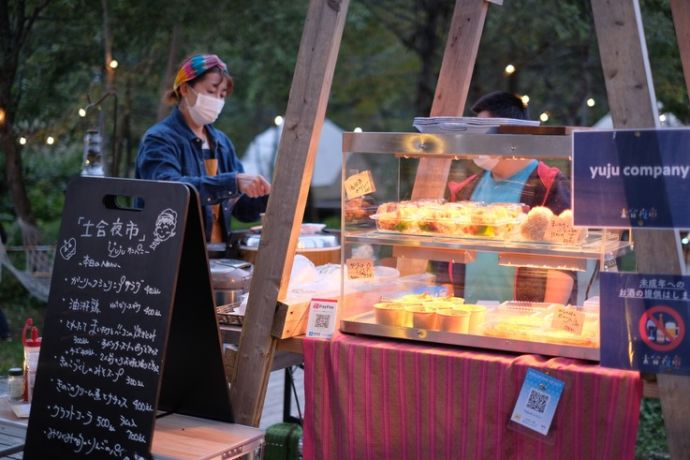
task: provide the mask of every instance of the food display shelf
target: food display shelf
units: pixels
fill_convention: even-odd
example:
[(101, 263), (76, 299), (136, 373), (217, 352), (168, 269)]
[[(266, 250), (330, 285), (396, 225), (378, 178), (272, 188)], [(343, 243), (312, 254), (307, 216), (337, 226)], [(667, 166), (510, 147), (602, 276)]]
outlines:
[(458, 238), (434, 236), (425, 236), (414, 234), (392, 233), (368, 229), (360, 231), (349, 231), (343, 235), (343, 239), (346, 243), (355, 244), (372, 244), (419, 248), (456, 250), (527, 254), (586, 259), (599, 259), (604, 253), (608, 257), (618, 257), (626, 253), (631, 246), (629, 241), (621, 241), (614, 235), (607, 236), (601, 231), (590, 231), (584, 242), (579, 245), (573, 246), (542, 242), (524, 241), (508, 241), (500, 239), (480, 238)]
[(425, 342), (507, 351), (519, 353), (531, 353), (554, 356), (558, 356), (595, 361), (599, 361), (600, 353), (599, 348), (541, 342), (533, 342), (521, 340), (485, 336), (398, 326), (383, 325), (376, 323), (374, 312), (370, 311), (341, 320), (340, 331), (348, 333), (381, 337), (411, 340)]

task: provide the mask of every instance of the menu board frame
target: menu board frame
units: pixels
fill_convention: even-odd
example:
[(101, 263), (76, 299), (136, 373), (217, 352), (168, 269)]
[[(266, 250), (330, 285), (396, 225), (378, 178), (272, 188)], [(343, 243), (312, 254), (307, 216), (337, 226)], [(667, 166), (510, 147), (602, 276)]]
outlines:
[(229, 391), (222, 360), (222, 344), (216, 319), (198, 195), (192, 186), (181, 183), (105, 178), (77, 177), (68, 186), (58, 242), (24, 453), (24, 458), (101, 458), (126, 459), (149, 458), (156, 417), (166, 413), (177, 413), (228, 422), (233, 422)]

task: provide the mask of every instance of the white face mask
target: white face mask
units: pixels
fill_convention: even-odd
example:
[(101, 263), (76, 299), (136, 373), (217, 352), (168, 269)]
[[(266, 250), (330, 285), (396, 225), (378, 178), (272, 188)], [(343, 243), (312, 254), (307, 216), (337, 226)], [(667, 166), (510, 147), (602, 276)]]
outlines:
[(190, 90), (197, 96), (194, 105), (188, 104), (187, 103), (189, 114), (194, 122), (202, 126), (213, 123), (218, 117), (224, 106), (225, 99), (195, 92), (190, 86)]
[(498, 164), (499, 160), (498, 158), (493, 158), (487, 155), (480, 155), (473, 159), (473, 162), (479, 167), (485, 170), (490, 171)]

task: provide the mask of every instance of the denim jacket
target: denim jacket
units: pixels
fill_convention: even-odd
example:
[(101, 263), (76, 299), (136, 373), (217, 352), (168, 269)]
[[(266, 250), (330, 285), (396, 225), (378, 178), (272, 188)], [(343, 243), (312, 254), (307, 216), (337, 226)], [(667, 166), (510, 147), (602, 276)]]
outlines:
[(202, 209), (206, 239), (210, 241), (211, 225), (211, 205), (220, 203), (226, 241), (231, 229), (231, 215), (244, 222), (251, 222), (259, 219), (259, 214), (265, 210), (268, 197), (252, 198), (238, 192), (236, 174), (245, 171), (237, 156), (234, 146), (227, 136), (210, 125), (206, 125), (212, 158), (218, 158), (218, 175), (208, 176), (205, 169), (202, 142), (191, 130), (185, 122), (179, 109), (175, 107), (170, 115), (146, 131), (140, 145), (136, 162), (135, 178), (142, 179), (183, 182), (193, 185), (199, 193)]

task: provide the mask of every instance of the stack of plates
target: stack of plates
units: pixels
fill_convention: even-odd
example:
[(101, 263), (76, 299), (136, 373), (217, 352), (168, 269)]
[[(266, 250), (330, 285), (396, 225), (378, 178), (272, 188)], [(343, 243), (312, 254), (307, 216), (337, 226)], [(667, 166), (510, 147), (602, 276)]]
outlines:
[(507, 118), (491, 118), (469, 117), (442, 117), (415, 117), (413, 125), (419, 132), (426, 133), (446, 133), (450, 134), (455, 133), (489, 133), (497, 131), (498, 126), (503, 125), (538, 126), (541, 122), (537, 121)]

